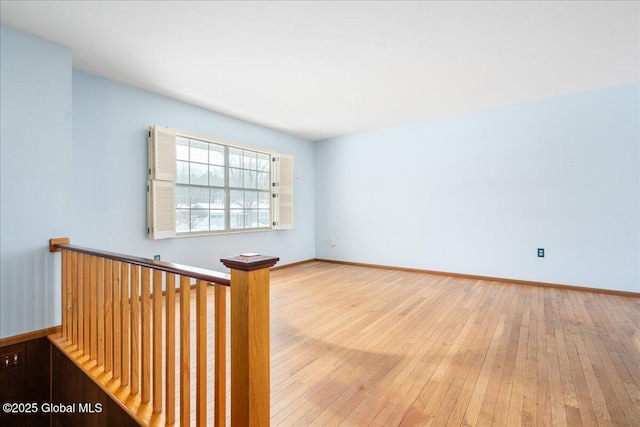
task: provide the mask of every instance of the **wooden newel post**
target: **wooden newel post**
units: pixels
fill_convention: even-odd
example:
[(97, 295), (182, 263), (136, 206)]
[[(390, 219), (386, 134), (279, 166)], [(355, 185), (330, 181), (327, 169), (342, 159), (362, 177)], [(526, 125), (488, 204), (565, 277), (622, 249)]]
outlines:
[(235, 427), (253, 427), (270, 426), (270, 342), (269, 297), (269, 269), (280, 260), (276, 257), (257, 255), (255, 256), (239, 256), (221, 259), (222, 263), (231, 270), (231, 424)]

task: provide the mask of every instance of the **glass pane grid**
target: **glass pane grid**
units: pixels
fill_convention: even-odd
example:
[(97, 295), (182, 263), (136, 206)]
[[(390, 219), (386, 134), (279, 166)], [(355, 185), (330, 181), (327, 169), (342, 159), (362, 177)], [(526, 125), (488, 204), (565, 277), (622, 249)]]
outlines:
[[(271, 204), (270, 189), (271, 179), (270, 175), (271, 159), (269, 154), (190, 138), (178, 137), (176, 152), (178, 172), (176, 191), (176, 225), (178, 233), (198, 233), (244, 229), (257, 229), (270, 227), (270, 216)], [(229, 224), (225, 223), (226, 212), (229, 212)], [(229, 193), (229, 200), (224, 196)]]

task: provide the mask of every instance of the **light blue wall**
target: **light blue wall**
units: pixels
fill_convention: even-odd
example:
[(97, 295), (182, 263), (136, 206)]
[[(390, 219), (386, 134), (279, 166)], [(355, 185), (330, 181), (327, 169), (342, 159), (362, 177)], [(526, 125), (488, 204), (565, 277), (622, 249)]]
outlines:
[[(481, 275), (640, 292), (640, 274), (639, 87), (637, 83), (432, 121), (405, 125), (317, 142), (315, 146), (316, 187), (316, 257)], [(546, 258), (536, 258), (537, 247), (546, 248)], [(334, 248), (328, 244), (330, 238), (337, 240)]]
[(71, 136), (72, 128), (71, 105), (71, 52), (67, 49), (3, 26), (0, 29), (0, 148), (1, 167), (0, 278), (0, 337), (11, 336), (60, 324), (60, 256), (48, 252), (48, 240), (53, 237), (71, 235)]
[[(166, 260), (220, 270), (219, 257), (250, 251), (279, 255), (283, 264), (317, 257), (568, 284), (640, 292), (640, 84), (627, 85), (428, 122), (405, 125), (314, 143), (71, 69), (71, 52), (67, 49), (2, 26), (0, 39), (1, 117), (0, 338), (60, 324), (60, 256), (46, 251), (48, 238), (68, 235), (75, 244), (149, 257), (158, 253)], [(275, 150), (295, 156), (295, 229), (285, 231), (152, 241), (146, 239), (146, 199), (147, 127), (152, 124), (165, 125)], [(539, 260), (535, 255), (536, 247), (546, 247), (547, 257)], [(335, 248), (327, 245), (330, 238), (337, 239)]]
[[(206, 110), (171, 99), (82, 72), (73, 70), (73, 229), (72, 242), (79, 245), (146, 257), (160, 254), (164, 260), (222, 271), (227, 271), (218, 261), (222, 257), (247, 252), (254, 252), (280, 256), (280, 265), (314, 258), (314, 167), (312, 142)], [(146, 239), (147, 130), (149, 125), (163, 125), (259, 147), (271, 149), (294, 156), (294, 230), (184, 238), (155, 241)]]

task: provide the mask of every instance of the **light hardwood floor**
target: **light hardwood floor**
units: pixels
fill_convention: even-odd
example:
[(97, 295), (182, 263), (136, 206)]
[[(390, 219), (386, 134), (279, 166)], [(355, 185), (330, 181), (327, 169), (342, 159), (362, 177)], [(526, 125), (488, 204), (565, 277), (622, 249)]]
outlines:
[(271, 425), (276, 426), (425, 426), (430, 425), (507, 426), (530, 425), (640, 426), (640, 299), (602, 294), (314, 262), (276, 271), (271, 273)]

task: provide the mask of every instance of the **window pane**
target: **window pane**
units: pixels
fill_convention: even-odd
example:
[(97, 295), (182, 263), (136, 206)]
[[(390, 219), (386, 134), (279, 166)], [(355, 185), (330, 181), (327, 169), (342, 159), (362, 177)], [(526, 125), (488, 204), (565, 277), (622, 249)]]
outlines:
[(257, 172), (248, 170), (244, 170), (244, 187), (247, 188), (257, 188)]
[(245, 208), (257, 208), (258, 204), (258, 193), (254, 191), (245, 191)]
[(260, 189), (268, 190), (270, 187), (270, 175), (269, 173), (257, 172), (257, 188)]
[(176, 146), (176, 158), (179, 160), (189, 161), (189, 140), (186, 138), (181, 137), (177, 137)]
[(209, 188), (195, 188), (191, 187), (191, 209), (201, 209), (208, 208), (209, 200)]
[(244, 192), (239, 190), (231, 190), (230, 193), (230, 208), (233, 209), (240, 209), (244, 208)]
[(189, 182), (189, 163), (187, 162), (181, 161), (177, 161), (177, 175), (176, 182), (179, 183), (183, 183), (188, 184)]
[(258, 204), (260, 209), (269, 209), (270, 207), (270, 193), (262, 192), (260, 192), (259, 195), (259, 204)]
[(229, 168), (229, 187), (242, 188), (243, 186), (243, 170), (234, 168)]
[(176, 232), (180, 233), (185, 232), (190, 232), (190, 210), (186, 209), (176, 209)]
[(220, 166), (209, 166), (209, 186), (224, 186), (224, 167)]
[(268, 211), (260, 210), (259, 213), (259, 221), (260, 227), (269, 227), (270, 225), (270, 214)]
[(210, 208), (217, 209), (224, 209), (225, 205), (225, 191), (221, 189), (212, 189), (210, 195)]
[(266, 154), (260, 153), (258, 153), (257, 164), (257, 170), (265, 172), (269, 172), (270, 170), (269, 166), (270, 160), (270, 156)]
[(258, 211), (256, 210), (248, 210), (244, 212), (246, 212), (245, 227), (248, 228), (257, 228), (259, 227), (258, 218)]
[(242, 167), (242, 151), (243, 150), (230, 147), (229, 150), (229, 166), (234, 167)]
[(209, 164), (224, 166), (225, 162), (224, 161), (224, 146), (219, 145), (215, 144), (209, 144)]
[(202, 209), (191, 209), (191, 231), (208, 231), (209, 227), (209, 214), (208, 210)]
[(208, 163), (208, 143), (200, 141), (194, 140), (190, 140), (191, 145), (190, 146), (190, 162)]
[(224, 224), (224, 211), (222, 210), (211, 210), (210, 213), (210, 230), (213, 231), (223, 230), (225, 229)]
[(230, 215), (230, 228), (233, 229), (239, 229), (244, 228), (244, 211), (242, 210), (231, 210)]
[(175, 200), (176, 208), (190, 208), (190, 188), (182, 186), (175, 186)]
[(257, 164), (257, 153), (252, 151), (244, 150), (244, 168), (247, 169), (256, 170)]
[(206, 165), (195, 163), (190, 163), (190, 184), (203, 185), (208, 185), (208, 166)]

